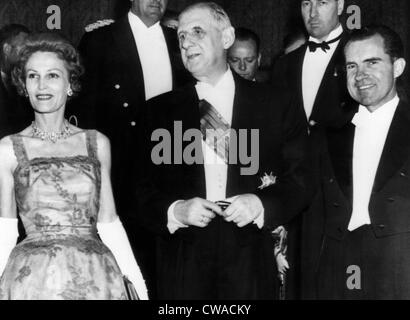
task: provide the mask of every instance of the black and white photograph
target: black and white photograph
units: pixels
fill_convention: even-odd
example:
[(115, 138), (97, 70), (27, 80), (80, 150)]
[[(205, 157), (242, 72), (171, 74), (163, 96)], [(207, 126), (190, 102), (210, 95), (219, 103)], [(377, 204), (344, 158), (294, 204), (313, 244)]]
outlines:
[(338, 300), (410, 300), (410, 71), (410, 2), (405, 0), (187, 0), (0, 0), (0, 300), (136, 300), (132, 307), (150, 306), (155, 319), (189, 318), (250, 317), (262, 301), (263, 307), (280, 305), (287, 301)]

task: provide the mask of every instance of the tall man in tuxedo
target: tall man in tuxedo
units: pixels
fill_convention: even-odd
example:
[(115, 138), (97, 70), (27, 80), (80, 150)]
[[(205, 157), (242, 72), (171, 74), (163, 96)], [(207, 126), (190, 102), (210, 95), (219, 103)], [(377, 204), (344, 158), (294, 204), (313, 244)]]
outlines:
[(343, 49), (347, 36), (339, 20), (344, 8), (344, 0), (301, 0), (301, 13), (305, 27), (309, 35), (308, 41), (298, 49), (282, 57), (275, 63), (272, 80), (274, 85), (290, 89), (297, 95), (300, 107), (304, 110), (307, 121), (312, 131), (314, 126), (325, 126), (338, 118), (346, 104), (351, 101), (346, 88), (343, 70)]
[[(313, 142), (316, 131), (323, 127), (344, 121), (346, 110), (352, 107), (353, 101), (347, 92), (343, 62), (343, 48), (348, 35), (343, 29), (339, 18), (343, 11), (344, 5), (344, 0), (300, 0), (301, 13), (305, 27), (309, 36), (308, 41), (298, 49), (280, 58), (275, 64), (272, 79), (274, 85), (282, 89), (288, 89), (296, 95), (299, 107), (304, 111), (306, 121), (309, 126), (309, 151), (312, 163), (312, 167), (317, 173), (317, 167), (315, 146)], [(317, 208), (312, 207), (289, 226), (288, 249), (290, 265), (287, 297), (292, 298), (301, 298), (310, 299), (315, 298), (315, 293), (312, 289), (318, 262), (318, 254), (322, 240), (324, 217), (320, 215)], [(312, 191), (318, 183), (312, 179), (310, 183)]]
[[(275, 270), (272, 239), (269, 232), (277, 226), (289, 220), (302, 209), (305, 203), (304, 165), (304, 144), (307, 132), (302, 113), (284, 97), (261, 85), (241, 78), (231, 71), (226, 61), (227, 51), (234, 41), (234, 30), (225, 11), (216, 3), (197, 3), (186, 8), (179, 17), (178, 34), (183, 63), (198, 82), (152, 99), (148, 104), (146, 143), (145, 166), (142, 170), (143, 178), (139, 180), (137, 195), (141, 207), (139, 211), (145, 221), (146, 226), (157, 233), (158, 263), (158, 286), (159, 298), (171, 299), (274, 299), (274, 284)], [(245, 149), (255, 157), (249, 166), (229, 153)], [(238, 132), (242, 129), (242, 136), (235, 141), (232, 131)], [(199, 148), (189, 151), (193, 143), (198, 147), (198, 136), (199, 132)], [(226, 200), (228, 204), (219, 206), (216, 201)], [(256, 129), (258, 138), (249, 139), (255, 132), (250, 129)], [(188, 159), (194, 154), (195, 162)], [(165, 140), (161, 141), (161, 131)]]
[(181, 61), (175, 30), (162, 27), (159, 22), (165, 12), (168, 0), (132, 0), (129, 13), (112, 24), (85, 34), (81, 40), (79, 47), (83, 57), (86, 71), (83, 91), (84, 95), (79, 97), (77, 103), (73, 102), (73, 108), (68, 115), (76, 115), (79, 127), (95, 128), (107, 135), (111, 142), (112, 150), (112, 175), (113, 190), (118, 213), (122, 217), (133, 248), (147, 282), (151, 297), (154, 297), (151, 284), (152, 273), (155, 269), (152, 242), (147, 240), (150, 236), (139, 227), (133, 205), (134, 197), (135, 167), (139, 165), (137, 161), (138, 149), (134, 146), (135, 139), (139, 134), (140, 122), (144, 121), (141, 111), (145, 101), (157, 95), (171, 90), (184, 82), (187, 75)]
[(410, 143), (408, 138), (410, 131), (410, 106), (399, 98), (397, 92), (397, 81), (405, 69), (404, 51), (400, 37), (392, 30), (384, 26), (373, 26), (355, 31), (344, 49), (346, 59), (347, 85), (350, 94), (359, 105), (356, 109), (352, 121), (339, 128), (327, 129), (323, 145), (321, 172), (321, 189), (323, 196), (322, 206), (326, 216), (325, 235), (321, 252), (319, 270), (317, 278), (319, 298), (338, 299), (410, 299), (410, 259), (408, 254), (410, 247), (410, 221), (409, 217), (410, 195)]

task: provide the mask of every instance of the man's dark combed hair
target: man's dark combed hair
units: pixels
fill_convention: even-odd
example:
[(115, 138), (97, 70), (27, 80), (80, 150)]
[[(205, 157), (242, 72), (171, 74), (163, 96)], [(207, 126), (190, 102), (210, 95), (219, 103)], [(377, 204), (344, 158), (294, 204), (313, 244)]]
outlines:
[(20, 24), (10, 24), (3, 26), (0, 30), (0, 45), (3, 45), (5, 42), (21, 33), (25, 33), (29, 34), (30, 30), (25, 26)]
[(235, 39), (241, 41), (253, 40), (256, 44), (256, 48), (258, 53), (260, 52), (260, 39), (258, 35), (253, 31), (249, 29), (241, 27), (237, 27), (239, 28), (235, 28)]
[(359, 29), (355, 30), (351, 33), (348, 41), (345, 47), (352, 42), (365, 40), (370, 38), (376, 35), (380, 35), (384, 42), (385, 52), (391, 57), (393, 61), (399, 58), (404, 58), (404, 47), (401, 39), (399, 35), (395, 31), (388, 27), (384, 25), (370, 25)]

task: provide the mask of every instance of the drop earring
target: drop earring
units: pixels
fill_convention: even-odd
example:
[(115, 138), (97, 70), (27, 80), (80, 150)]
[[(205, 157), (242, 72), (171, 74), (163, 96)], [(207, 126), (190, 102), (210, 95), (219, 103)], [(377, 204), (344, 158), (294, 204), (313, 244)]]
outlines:
[(69, 96), (72, 96), (73, 94), (73, 92), (71, 88), (69, 88), (67, 92), (68, 97)]

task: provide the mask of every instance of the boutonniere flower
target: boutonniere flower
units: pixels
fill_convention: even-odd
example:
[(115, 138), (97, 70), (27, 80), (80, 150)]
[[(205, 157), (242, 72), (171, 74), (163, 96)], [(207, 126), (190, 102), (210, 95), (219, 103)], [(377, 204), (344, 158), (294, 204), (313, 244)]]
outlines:
[(271, 185), (275, 184), (276, 182), (277, 177), (273, 175), (273, 174), (271, 171), (269, 175), (265, 172), (263, 176), (261, 177), (260, 177), (262, 184), (257, 188), (262, 189), (263, 189), (270, 186)]

